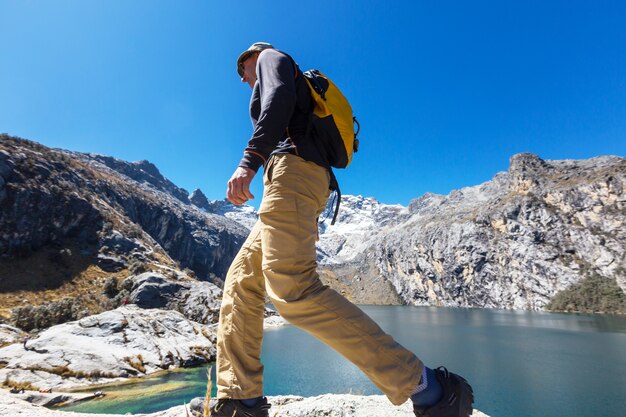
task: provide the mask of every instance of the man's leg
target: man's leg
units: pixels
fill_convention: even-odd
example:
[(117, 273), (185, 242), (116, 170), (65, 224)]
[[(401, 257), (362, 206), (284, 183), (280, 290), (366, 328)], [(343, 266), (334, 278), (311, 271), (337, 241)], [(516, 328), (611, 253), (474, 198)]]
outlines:
[(258, 221), (229, 268), (225, 282), (218, 329), (217, 362), (217, 398), (244, 399), (255, 398), (263, 395), (263, 367), (260, 360), (263, 331), (265, 285), (261, 270), (261, 252), (260, 225)]
[(292, 155), (274, 156), (265, 178), (265, 194), (259, 212), (262, 229), (261, 236), (263, 251), (262, 265), (268, 294), (279, 312), (286, 320), (310, 333), (343, 355), (357, 366), (385, 393), (392, 403), (400, 404), (406, 401), (419, 383), (423, 365), (415, 355), (398, 344), (361, 310), (333, 290), (322, 284), (316, 271), (316, 259), (315, 244), (317, 228), (317, 218), (325, 206), (328, 195), (328, 174), (325, 169)]

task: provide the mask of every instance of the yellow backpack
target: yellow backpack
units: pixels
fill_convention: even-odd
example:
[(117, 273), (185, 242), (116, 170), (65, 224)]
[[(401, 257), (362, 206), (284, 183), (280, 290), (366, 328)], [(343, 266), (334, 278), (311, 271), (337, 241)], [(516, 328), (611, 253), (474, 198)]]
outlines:
[(329, 158), (330, 166), (337, 168), (345, 168), (351, 163), (353, 154), (358, 151), (359, 143), (357, 137), (360, 127), (357, 120), (353, 115), (350, 103), (332, 81), (318, 70), (310, 70), (303, 73), (309, 87), (314, 102), (311, 128), (315, 130), (314, 135), (318, 146)]

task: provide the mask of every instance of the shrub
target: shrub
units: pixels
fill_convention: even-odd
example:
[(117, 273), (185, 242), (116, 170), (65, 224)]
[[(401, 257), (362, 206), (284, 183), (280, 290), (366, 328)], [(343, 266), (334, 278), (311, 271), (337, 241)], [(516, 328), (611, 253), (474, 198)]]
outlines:
[(46, 328), (55, 325), (78, 319), (84, 317), (87, 313), (75, 299), (69, 298), (64, 299), (33, 307), (32, 306), (18, 307), (12, 310), (11, 321), (15, 326), (23, 330), (27, 331)]
[(607, 278), (594, 273), (555, 295), (550, 302), (546, 305), (546, 309), (552, 311), (581, 312), (592, 313), (596, 312), (609, 313), (626, 313), (626, 296), (614, 279)]
[(109, 298), (114, 298), (119, 292), (118, 285), (118, 281), (116, 277), (110, 277), (105, 281), (104, 288), (104, 294)]
[(142, 261), (136, 260), (134, 260), (130, 263), (129, 270), (132, 275), (137, 275), (142, 273), (146, 271), (146, 265)]

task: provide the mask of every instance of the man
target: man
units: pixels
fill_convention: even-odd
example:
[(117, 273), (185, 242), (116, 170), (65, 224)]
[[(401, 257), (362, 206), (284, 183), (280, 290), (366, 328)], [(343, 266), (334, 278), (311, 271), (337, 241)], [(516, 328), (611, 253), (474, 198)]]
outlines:
[(333, 290), (322, 284), (316, 271), (316, 253), (317, 219), (325, 207), (329, 194), (329, 167), (326, 156), (316, 146), (307, 127), (312, 106), (312, 98), (301, 71), (291, 57), (275, 49), (269, 44), (260, 42), (254, 44), (239, 56), (236, 66), (241, 79), (253, 88), (250, 106), (253, 133), (243, 157), (228, 183), (227, 197), (233, 204), (240, 205), (253, 198), (249, 186), (260, 166), (264, 165), (264, 196), (259, 209), (259, 219), (230, 267), (226, 278), (218, 331), (217, 375), (218, 401), (212, 408), (213, 417), (231, 416), (268, 417), (269, 405), (263, 395), (263, 367), (260, 361), (265, 294), (269, 296), (277, 310), (287, 321), (307, 331), (339, 352), (361, 369), (387, 396), (393, 404), (399, 405), (412, 398), (416, 416), (468, 416), (472, 411), (473, 393), (464, 379), (442, 368), (434, 370), (425, 367), (415, 355), (402, 347), (357, 307)]

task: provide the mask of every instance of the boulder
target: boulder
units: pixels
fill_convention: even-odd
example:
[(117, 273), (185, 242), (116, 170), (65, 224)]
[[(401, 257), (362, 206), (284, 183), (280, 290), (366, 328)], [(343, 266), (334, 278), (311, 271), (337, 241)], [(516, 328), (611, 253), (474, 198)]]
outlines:
[(98, 254), (96, 258), (96, 263), (101, 270), (108, 272), (118, 272), (126, 267), (126, 261), (122, 258), (118, 256), (114, 256), (102, 254)]
[(153, 308), (166, 308), (169, 304), (178, 300), (178, 293), (187, 288), (180, 283), (171, 281), (159, 274), (148, 272), (136, 276), (132, 276), (128, 278), (122, 283), (122, 287), (130, 291), (129, 302), (136, 304), (139, 307), (148, 309)]
[(4, 324), (0, 324), (0, 347), (15, 343), (23, 342), (28, 336), (28, 334), (17, 328)]
[(221, 301), (222, 291), (216, 286), (208, 282), (188, 280), (186, 281), (169, 279), (160, 274), (152, 272), (148, 272), (129, 277), (120, 285), (130, 293), (128, 300), (141, 308), (165, 308), (175, 310), (181, 313), (188, 319), (201, 324), (212, 324), (217, 322)]
[(27, 383), (39, 388), (67, 388), (114, 381), (119, 379), (150, 374), (160, 370), (197, 365), (215, 359), (215, 327), (192, 322), (178, 312), (156, 309), (142, 309), (130, 304), (117, 309), (79, 320), (51, 327), (23, 344), (15, 343), (0, 349), (0, 361), (6, 365), (0, 371), (0, 380), (9, 379), (16, 382)]

